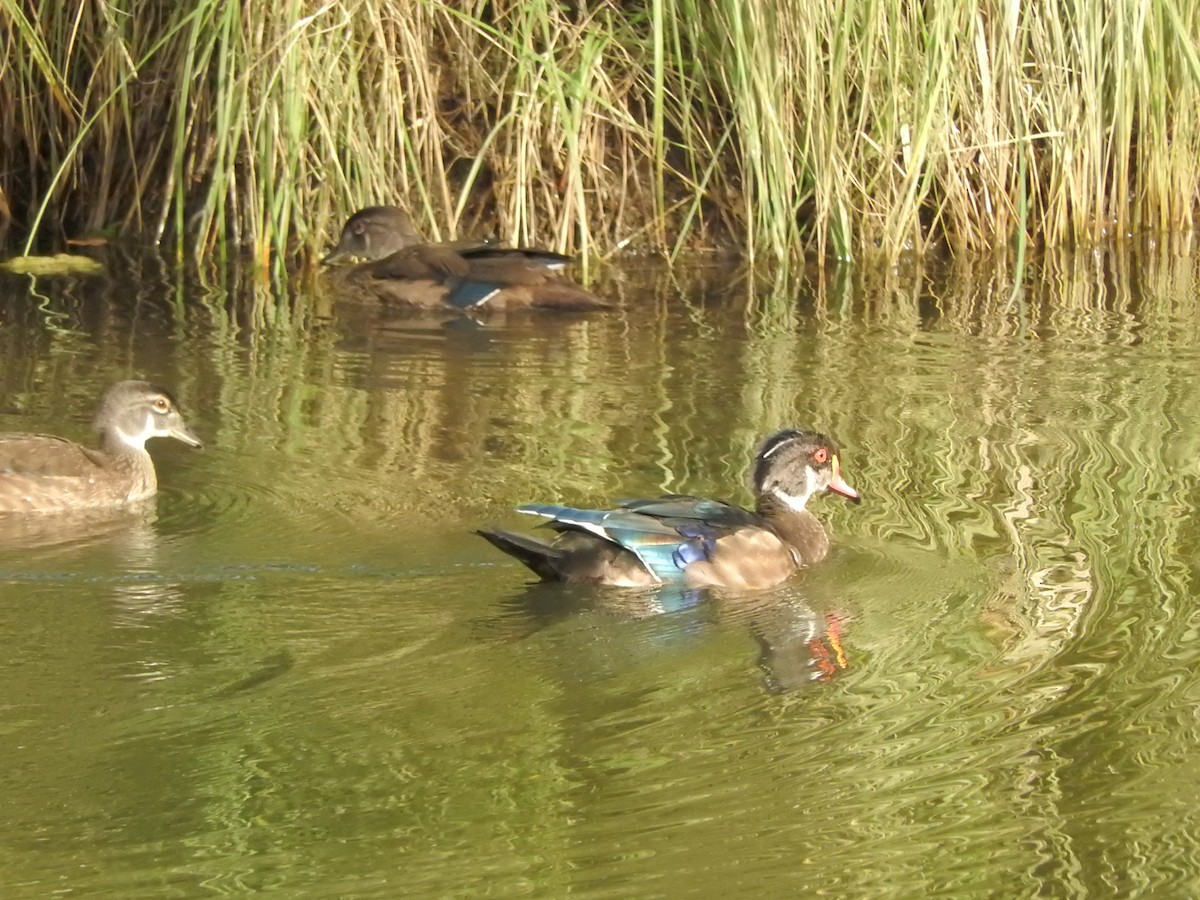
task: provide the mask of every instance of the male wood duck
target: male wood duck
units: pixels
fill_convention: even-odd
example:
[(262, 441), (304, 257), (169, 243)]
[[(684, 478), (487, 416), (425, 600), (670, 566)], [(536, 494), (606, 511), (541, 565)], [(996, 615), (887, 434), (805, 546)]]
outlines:
[(144, 443), (152, 437), (171, 437), (196, 448), (203, 445), (184, 421), (170, 392), (144, 381), (122, 381), (109, 388), (102, 397), (92, 425), (100, 435), (100, 449), (92, 449), (53, 435), (17, 433), (0, 434), (0, 513), (48, 512), (115, 507), (154, 495), (158, 489), (154, 465)]
[(519, 506), (516, 511), (548, 518), (546, 526), (559, 533), (551, 542), (511, 532), (484, 530), (476, 532), (535, 572), (544, 580), (635, 587), (675, 584), (693, 588), (708, 586), (750, 590), (769, 588), (781, 583), (797, 569), (822, 560), (829, 551), (829, 539), (819, 520), (805, 508), (810, 496), (822, 490), (836, 493), (858, 504), (861, 496), (842, 479), (837, 447), (828, 437), (809, 431), (786, 429), (768, 437), (760, 446), (754, 460), (753, 479), (756, 507), (753, 511), (719, 501), (679, 495), (623, 501), (613, 510), (588, 510), (537, 504)]
[(356, 212), (345, 224), (337, 247), (322, 261), (327, 264), (364, 259), (343, 275), (347, 288), (381, 302), (422, 308), (485, 312), (518, 309), (599, 310), (612, 306), (566, 278), (561, 272), (572, 258), (546, 250), (502, 247), (493, 243), (465, 241), (433, 244), (423, 241), (405, 210), (391, 206), (373, 206)]

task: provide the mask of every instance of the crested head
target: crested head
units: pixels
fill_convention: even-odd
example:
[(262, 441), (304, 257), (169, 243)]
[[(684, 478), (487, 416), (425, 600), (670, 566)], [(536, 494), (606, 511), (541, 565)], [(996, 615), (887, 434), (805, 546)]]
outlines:
[(837, 493), (856, 503), (860, 501), (860, 495), (842, 479), (840, 472), (840, 459), (837, 445), (831, 438), (816, 432), (794, 429), (784, 429), (766, 438), (756, 453), (753, 472), (753, 487), (758, 497), (772, 496), (794, 511), (803, 511), (809, 498), (818, 491), (827, 490)]
[(103, 447), (110, 452), (144, 451), (145, 442), (152, 437), (171, 437), (195, 447), (202, 446), (201, 442), (185, 423), (170, 392), (149, 382), (138, 380), (121, 381), (109, 388), (102, 397), (93, 421), (93, 428), (100, 433)]
[(338, 245), (322, 261), (327, 264), (352, 260), (371, 261), (381, 259), (407, 247), (424, 243), (406, 210), (395, 206), (373, 206), (359, 210), (348, 219), (342, 230)]

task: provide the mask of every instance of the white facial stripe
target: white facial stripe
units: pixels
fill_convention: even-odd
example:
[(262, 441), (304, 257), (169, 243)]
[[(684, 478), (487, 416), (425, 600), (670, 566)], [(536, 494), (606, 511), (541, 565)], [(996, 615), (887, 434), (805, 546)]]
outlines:
[(765, 459), (769, 457), (784, 446), (791, 442), (791, 439), (785, 439), (780, 441), (768, 450), (763, 453), (761, 458)]
[(808, 465), (805, 469), (805, 487), (803, 495), (793, 495), (783, 490), (777, 485), (771, 485), (767, 488), (793, 510), (798, 512), (805, 510), (807, 501), (814, 493), (823, 488), (820, 474)]
[(802, 496), (792, 495), (778, 488), (773, 488), (772, 492), (790, 508), (797, 512), (803, 511), (806, 507), (806, 503), (811, 491)]

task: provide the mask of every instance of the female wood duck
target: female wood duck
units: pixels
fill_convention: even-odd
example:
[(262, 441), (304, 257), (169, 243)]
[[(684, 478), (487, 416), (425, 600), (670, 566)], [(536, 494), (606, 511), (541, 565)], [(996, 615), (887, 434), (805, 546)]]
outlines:
[(561, 274), (571, 257), (540, 249), (506, 248), (491, 243), (464, 241), (434, 244), (425, 242), (417, 233), (407, 212), (395, 206), (374, 206), (358, 211), (346, 222), (337, 247), (323, 260), (326, 264), (363, 259), (343, 276), (348, 288), (382, 302), (415, 307), (464, 311), (496, 311), (529, 308), (571, 310), (597, 310), (611, 306)]
[(805, 508), (810, 496), (822, 490), (837, 493), (858, 504), (861, 496), (842, 479), (837, 447), (825, 435), (788, 428), (767, 438), (755, 454), (753, 476), (755, 512), (723, 502), (675, 494), (652, 500), (623, 500), (615, 510), (588, 510), (533, 504), (518, 507), (517, 511), (549, 518), (546, 526), (559, 533), (551, 542), (504, 531), (481, 530), (477, 533), (530, 568), (544, 580), (640, 587), (670, 583), (693, 587), (711, 586), (738, 589), (765, 589), (781, 583), (798, 568), (820, 561), (829, 551), (829, 540), (819, 520)]
[(48, 512), (115, 507), (154, 495), (158, 487), (153, 463), (144, 445), (151, 437), (172, 437), (196, 448), (203, 445), (183, 420), (170, 393), (145, 381), (123, 381), (109, 388), (102, 397), (92, 425), (100, 435), (100, 449), (89, 449), (59, 436), (18, 433), (0, 434), (0, 513)]

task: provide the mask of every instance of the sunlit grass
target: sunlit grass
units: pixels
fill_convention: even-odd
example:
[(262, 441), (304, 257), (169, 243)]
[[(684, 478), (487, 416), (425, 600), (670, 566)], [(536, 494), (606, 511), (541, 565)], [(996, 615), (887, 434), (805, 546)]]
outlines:
[(625, 248), (669, 253), (727, 245), (768, 261), (813, 251), (845, 259), (879, 255), (886, 259), (943, 245), (957, 252), (1007, 245), (1080, 243), (1138, 232), (1191, 229), (1200, 181), (1200, 8), (1173, 0), (1086, 2), (911, 4), (897, 0), (654, 0), (566, 5), (552, 1), (446, 3), (429, 0), (342, 0), (251, 5), (207, 0), (192, 5), (0, 1), (1, 214), (41, 243), (101, 230), (136, 230), (191, 254), (245, 247), (278, 266), (323, 243), (351, 208), (374, 202), (406, 203), (431, 235), (479, 233), (604, 256)]

